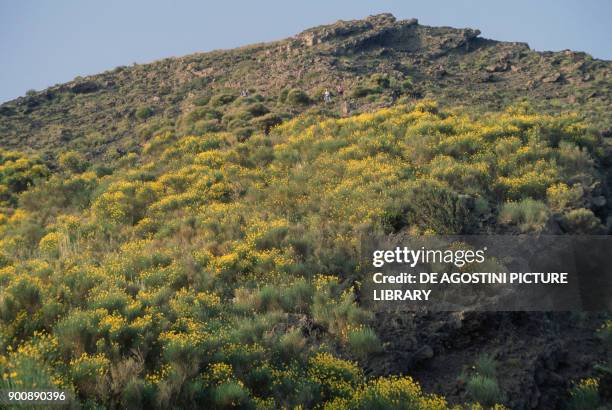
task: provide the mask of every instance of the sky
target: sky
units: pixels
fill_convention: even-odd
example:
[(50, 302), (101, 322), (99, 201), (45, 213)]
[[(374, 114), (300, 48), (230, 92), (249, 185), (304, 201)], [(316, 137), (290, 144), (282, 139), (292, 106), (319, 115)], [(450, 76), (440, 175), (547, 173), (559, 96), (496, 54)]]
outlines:
[(612, 25), (608, 23), (612, 12), (612, 0), (521, 0), (503, 1), (481, 0), (377, 0), (373, 1), (351, 0), (310, 0), (306, 1), (268, 0), (220, 1), (186, 0), (106, 0), (97, 2), (76, 0), (24, 0), (18, 1), (0, 0), (0, 103), (21, 96), (29, 89), (41, 90), (52, 85), (69, 81), (75, 77), (98, 73), (118, 66), (149, 62), (162, 58), (281, 39), (313, 26), (342, 20), (362, 18), (372, 14), (391, 12), (399, 19), (418, 18), (421, 24), (436, 26), (470, 27), (480, 29), (483, 37), (499, 40), (527, 42), (532, 48), (541, 51), (570, 49), (587, 52), (596, 58), (612, 60)]

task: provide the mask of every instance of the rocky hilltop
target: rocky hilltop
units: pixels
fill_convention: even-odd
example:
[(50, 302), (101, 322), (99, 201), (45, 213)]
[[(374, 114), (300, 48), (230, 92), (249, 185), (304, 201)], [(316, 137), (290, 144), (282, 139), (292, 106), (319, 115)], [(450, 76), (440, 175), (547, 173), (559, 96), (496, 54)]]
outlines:
[[(5, 148), (34, 149), (52, 158), (59, 149), (79, 150), (97, 158), (114, 158), (138, 149), (142, 142), (160, 130), (170, 129), (185, 133), (198, 133), (209, 130), (228, 130), (247, 136), (307, 110), (325, 110), (328, 114), (341, 116), (389, 105), (397, 100), (434, 99), (443, 104), (499, 109), (525, 99), (542, 110), (579, 110), (603, 133), (609, 133), (610, 62), (595, 59), (581, 51), (535, 52), (524, 43), (502, 42), (481, 38), (479, 30), (421, 26), (416, 19), (398, 20), (390, 14), (381, 14), (361, 20), (342, 21), (309, 29), (288, 39), (229, 50), (221, 50), (117, 68), (100, 74), (81, 78), (15, 99), (0, 105), (0, 146)], [(331, 102), (324, 104), (322, 95), (327, 88), (331, 93)]]

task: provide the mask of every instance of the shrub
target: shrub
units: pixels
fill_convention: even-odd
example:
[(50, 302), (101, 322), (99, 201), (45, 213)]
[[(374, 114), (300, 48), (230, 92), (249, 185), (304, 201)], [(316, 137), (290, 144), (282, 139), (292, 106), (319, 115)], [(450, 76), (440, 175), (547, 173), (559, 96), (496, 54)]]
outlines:
[(473, 219), (473, 215), (468, 203), (462, 200), (455, 192), (434, 180), (422, 180), (415, 184), (407, 193), (408, 201), (405, 212), (405, 224), (409, 226), (415, 226), (420, 228), (424, 231), (433, 232), (439, 234), (454, 234), (467, 233), (472, 229)]
[(218, 120), (222, 118), (222, 113), (218, 110), (206, 107), (198, 107), (187, 114), (184, 118), (185, 123), (188, 125), (193, 124), (198, 121), (203, 120)]
[(589, 172), (593, 165), (593, 160), (588, 152), (585, 148), (581, 148), (571, 143), (565, 141), (560, 143), (559, 148), (559, 164), (564, 167), (566, 173), (570, 175), (578, 175)]
[(305, 280), (301, 279), (294, 283), (288, 288), (283, 290), (281, 294), (281, 302), (285, 311), (290, 312), (303, 313), (307, 313), (312, 302), (314, 290), (313, 286)]
[(261, 103), (253, 103), (255, 104), (251, 104), (246, 107), (246, 111), (252, 115), (254, 117), (258, 117), (269, 113), (270, 110), (264, 105)]
[(82, 154), (74, 151), (70, 151), (61, 154), (58, 161), (61, 168), (69, 172), (76, 173), (82, 173), (88, 168), (89, 164)]
[(362, 86), (357, 86), (352, 90), (351, 95), (354, 98), (362, 98), (367, 96), (376, 92), (376, 90)]
[(195, 122), (188, 132), (194, 134), (206, 134), (212, 132), (216, 132), (221, 130), (221, 126), (217, 120), (200, 120)]
[(476, 401), (487, 406), (491, 406), (503, 400), (502, 393), (496, 380), (490, 377), (482, 375), (476, 375), (471, 377), (466, 386), (467, 393)]
[(216, 387), (214, 391), (214, 401), (218, 409), (227, 409), (244, 408), (248, 405), (250, 398), (248, 391), (243, 386), (237, 382), (227, 382)]
[(135, 113), (136, 117), (141, 120), (144, 120), (154, 115), (154, 110), (152, 107), (148, 106), (144, 106), (139, 108), (138, 108)]
[(194, 99), (194, 105), (199, 106), (204, 106), (208, 104), (211, 98), (210, 96), (206, 95), (205, 96), (201, 96)]
[(281, 116), (277, 114), (273, 113), (269, 113), (255, 119), (253, 122), (254, 125), (266, 133), (267, 133), (275, 126), (281, 124), (283, 120)]
[(61, 233), (55, 232), (51, 232), (46, 235), (40, 240), (39, 244), (39, 248), (42, 253), (48, 257), (52, 258), (56, 258), (60, 256), (61, 247), (65, 247), (65, 237)]
[(214, 107), (219, 107), (228, 104), (232, 102), (236, 99), (236, 95), (228, 94), (224, 93), (226, 94), (220, 94), (213, 96), (210, 100), (210, 105)]
[(563, 183), (558, 183), (549, 187), (546, 192), (547, 202), (552, 211), (560, 212), (569, 207), (576, 206), (579, 202), (583, 195), (582, 188), (578, 185), (569, 188), (567, 184)]
[(406, 78), (401, 84), (401, 88), (405, 91), (412, 91), (413, 87), (414, 87), (414, 83), (412, 79), (413, 78)]
[(612, 320), (607, 320), (601, 327), (598, 331), (597, 333), (598, 337), (602, 340), (607, 349), (612, 353)]
[(239, 127), (232, 130), (233, 133), (236, 137), (238, 141), (244, 141), (248, 139), (255, 132), (255, 128), (247, 126), (245, 127)]
[(572, 210), (563, 215), (562, 226), (568, 232), (578, 234), (595, 234), (602, 231), (601, 221), (595, 216), (591, 210), (583, 208)]
[(325, 409), (330, 410), (347, 410), (349, 409), (364, 410), (444, 410), (448, 408), (446, 401), (441, 397), (434, 395), (428, 395), (423, 393), (420, 386), (411, 377), (403, 377), (391, 376), (393, 377), (375, 379), (363, 385), (354, 392), (349, 399), (337, 399), (325, 405)]
[(29, 157), (19, 152), (7, 151), (0, 149), (0, 200), (9, 201), (16, 201), (14, 194), (20, 193), (28, 189), (37, 182), (43, 180), (49, 175), (49, 170), (38, 157)]
[(388, 76), (383, 74), (378, 74), (378, 73), (371, 76), (370, 81), (377, 87), (384, 88), (382, 89), (389, 88), (390, 84), (390, 80)]
[(373, 353), (379, 352), (382, 348), (381, 343), (376, 334), (371, 328), (360, 328), (355, 330), (349, 331), (348, 336), (348, 347), (355, 356), (363, 360)]
[(306, 344), (306, 340), (303, 335), (301, 330), (298, 328), (289, 330), (289, 331), (280, 337), (278, 345), (281, 357), (286, 361), (293, 359), (298, 358), (303, 350)]
[[(70, 369), (71, 375), (76, 385), (78, 392), (85, 397), (90, 396), (95, 396), (101, 381), (106, 375), (109, 369), (110, 361), (103, 355), (90, 355), (84, 353), (75, 359), (70, 361)], [(105, 392), (101, 392), (101, 394), (105, 394)]]
[(599, 408), (601, 401), (599, 395), (599, 383), (597, 379), (591, 378), (590, 378), (579, 381), (570, 391), (570, 400), (568, 404), (568, 409), (573, 410), (590, 410)]
[(548, 209), (544, 203), (528, 198), (518, 202), (510, 202), (503, 205), (498, 218), (499, 222), (503, 224), (514, 225), (518, 227), (521, 232), (541, 230), (549, 217)]
[(119, 225), (125, 223), (132, 223), (130, 210), (131, 210), (130, 200), (124, 192), (119, 191), (103, 193), (93, 204), (93, 212), (101, 222), (113, 225)]
[(299, 89), (291, 89), (287, 94), (286, 100), (288, 104), (295, 106), (302, 106), (310, 104), (311, 100), (309, 96), (303, 91)]
[(309, 364), (308, 375), (310, 380), (321, 388), (319, 392), (321, 401), (326, 401), (338, 397), (343, 397), (348, 398), (356, 387), (363, 381), (363, 375), (360, 369), (354, 363), (336, 358), (328, 353), (319, 353), (309, 359)]
[(41, 280), (39, 278), (21, 275), (6, 288), (6, 294), (4, 295), (4, 308), (0, 308), (3, 317), (10, 319), (14, 319), (19, 310), (24, 310), (30, 315), (35, 313), (41, 306), (43, 302), (43, 292)]
[(108, 313), (104, 311), (87, 311), (75, 310), (65, 316), (55, 325), (54, 332), (58, 339), (63, 353), (68, 356), (78, 356), (84, 353), (93, 351), (96, 339), (98, 334), (97, 325), (101, 316)]
[(316, 291), (312, 307), (312, 314), (314, 321), (324, 325), (329, 333), (345, 341), (351, 328), (360, 324), (370, 318), (370, 313), (362, 309), (355, 303), (353, 289), (348, 289), (339, 297), (328, 292)]
[(475, 369), (478, 374), (484, 376), (495, 379), (497, 371), (496, 369), (497, 365), (495, 361), (491, 356), (487, 355), (480, 355), (475, 364)]

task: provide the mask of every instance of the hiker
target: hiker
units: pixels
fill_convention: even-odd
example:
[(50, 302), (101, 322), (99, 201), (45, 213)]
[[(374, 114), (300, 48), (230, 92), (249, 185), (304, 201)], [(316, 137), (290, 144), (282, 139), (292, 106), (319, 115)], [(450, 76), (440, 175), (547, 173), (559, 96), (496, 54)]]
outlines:
[(337, 93), (339, 96), (343, 96), (344, 90), (342, 86), (343, 85), (339, 85), (336, 87)]
[(328, 89), (325, 89), (324, 96), (324, 102), (327, 103), (331, 103), (332, 100), (331, 95), (331, 94)]
[(248, 95), (248, 91), (246, 90), (241, 90), (240, 95), (242, 97), (247, 97)]

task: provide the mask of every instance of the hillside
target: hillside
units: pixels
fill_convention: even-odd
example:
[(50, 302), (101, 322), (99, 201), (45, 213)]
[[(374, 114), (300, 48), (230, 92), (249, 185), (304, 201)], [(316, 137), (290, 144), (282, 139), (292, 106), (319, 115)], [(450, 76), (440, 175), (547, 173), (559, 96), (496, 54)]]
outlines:
[[(1, 105), (0, 126), (0, 389), (61, 389), (72, 398), (68, 408), (352, 409), (587, 409), (612, 404), (612, 318), (609, 312), (448, 312), (369, 310), (362, 302), (361, 239), (368, 234), (607, 235), (612, 231), (611, 146), (609, 127), (610, 63), (575, 52), (538, 53), (521, 44), (480, 39), (476, 30), (427, 27), (385, 15), (313, 28), (287, 40), (121, 68), (58, 86)], [(326, 88), (332, 92), (331, 101), (322, 99)]]
[[(307, 30), (291, 38), (270, 43), (167, 59), (148, 64), (120, 67), (102, 74), (80, 78), (0, 105), (0, 146), (6, 148), (33, 149), (53, 157), (59, 149), (76, 149), (94, 157), (105, 156), (111, 159), (133, 150), (159, 129), (176, 129), (183, 133), (230, 129), (246, 135), (307, 110), (323, 109), (340, 116), (387, 106), (397, 98), (409, 99), (432, 98), (443, 104), (497, 109), (525, 99), (546, 111), (579, 109), (599, 131), (610, 133), (610, 62), (597, 60), (581, 52), (535, 52), (523, 43), (500, 42), (481, 38), (478, 30), (422, 26), (415, 19), (397, 21), (392, 15), (383, 14), (356, 21), (343, 21)], [(333, 103), (323, 106), (322, 94), (327, 87), (333, 94)], [(294, 89), (307, 94), (294, 94), (287, 99), (287, 92)], [(249, 98), (237, 98), (244, 89), (249, 91)], [(337, 87), (343, 88), (343, 95), (338, 95)]]
[[(447, 408), (445, 399), (423, 395), (411, 379), (396, 377), (414, 374), (429, 392), (443, 393), (451, 402), (503, 401), (513, 407), (555, 408), (570, 394), (571, 382), (598, 374), (592, 365), (605, 358), (601, 315), (529, 314), (435, 314), (402, 312), (372, 313), (360, 307), (356, 273), (360, 235), (368, 229), (420, 233), (511, 232), (534, 233), (562, 229), (569, 233), (597, 233), (606, 229), (591, 210), (589, 186), (602, 177), (593, 164), (600, 141), (574, 116), (546, 116), (519, 109), (508, 113), (488, 113), (473, 121), (468, 112), (442, 112), (431, 101), (412, 107), (402, 106), (339, 120), (306, 115), (240, 143), (230, 132), (181, 137), (169, 132), (150, 139), (139, 156), (129, 155), (108, 175), (96, 175), (74, 153), (46, 180), (20, 194), (18, 208), (3, 215), (1, 229), (0, 309), (1, 342), (0, 368), (13, 385), (54, 386), (69, 391), (84, 404), (149, 408), (173, 405), (253, 408), (304, 407), (355, 408), (368, 402), (391, 405), (395, 396), (415, 403), (415, 408)], [(492, 361), (498, 393), (484, 397), (465, 389), (464, 382), (478, 375), (471, 369), (479, 360)], [(26, 172), (40, 166), (33, 159)]]

